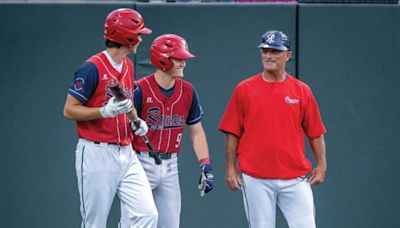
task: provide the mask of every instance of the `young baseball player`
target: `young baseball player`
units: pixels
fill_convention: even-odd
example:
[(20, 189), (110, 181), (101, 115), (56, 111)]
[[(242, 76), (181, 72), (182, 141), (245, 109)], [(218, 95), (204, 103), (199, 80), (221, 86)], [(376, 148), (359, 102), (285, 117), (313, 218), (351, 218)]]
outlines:
[[(108, 215), (116, 193), (126, 209), (127, 219), (131, 221), (134, 227), (150, 228), (156, 227), (158, 215), (148, 180), (136, 154), (132, 149), (131, 143), (134, 136), (133, 131), (137, 135), (142, 136), (146, 134), (148, 128), (145, 122), (139, 119), (138, 124), (131, 127), (131, 123), (126, 114), (132, 110), (132, 103), (134, 88), (134, 72), (133, 65), (128, 55), (135, 54), (138, 46), (142, 40), (140, 34), (150, 34), (151, 30), (145, 27), (142, 16), (133, 9), (118, 9), (111, 12), (106, 19), (104, 36), (107, 49), (91, 57), (76, 71), (74, 80), (69, 90), (64, 109), (65, 118), (76, 121), (79, 139), (76, 149), (76, 171), (81, 205), (82, 227), (89, 228), (105, 228)], [(117, 101), (108, 88), (107, 84), (110, 79), (117, 80), (129, 98), (123, 101)]]
[[(275, 228), (276, 204), (280, 208), (288, 223), (290, 228), (315, 228), (314, 205), (311, 184), (318, 184), (324, 181), (326, 169), (327, 168), (324, 135), (326, 131), (321, 119), (317, 103), (309, 87), (286, 72), (286, 63), (291, 58), (290, 44), (287, 36), (279, 31), (267, 31), (262, 37), (260, 47), (263, 71), (241, 82), (237, 85), (229, 102), (218, 129), (226, 133), (226, 179), (228, 187), (233, 190), (242, 190), (246, 214), (250, 228)], [(317, 162), (317, 167), (313, 171), (311, 163), (305, 156), (304, 145), (304, 133), (308, 137)], [(234, 164), (238, 158), (239, 168)]]
[[(133, 148), (138, 152), (138, 157), (144, 168), (150, 182), (159, 216), (158, 228), (179, 228), (181, 205), (181, 196), (178, 173), (178, 154), (181, 148), (183, 130), (185, 125), (188, 125), (190, 137), (192, 141), (193, 147), (201, 168), (201, 177), (199, 183), (201, 194), (207, 193), (213, 189), (213, 177), (206, 137), (201, 122), (203, 113), (196, 90), (189, 82), (182, 80), (184, 69), (186, 65), (186, 59), (195, 57), (189, 51), (186, 42), (182, 37), (171, 34), (166, 34), (158, 37), (152, 42), (150, 53), (151, 64), (157, 68), (155, 73), (138, 80), (134, 98), (134, 103), (140, 117), (147, 122), (149, 127), (148, 138), (162, 160), (162, 165), (156, 165), (151, 157), (145, 144), (142, 140), (133, 140)], [(126, 210), (122, 208), (121, 227), (126, 228), (130, 227), (124, 214)]]

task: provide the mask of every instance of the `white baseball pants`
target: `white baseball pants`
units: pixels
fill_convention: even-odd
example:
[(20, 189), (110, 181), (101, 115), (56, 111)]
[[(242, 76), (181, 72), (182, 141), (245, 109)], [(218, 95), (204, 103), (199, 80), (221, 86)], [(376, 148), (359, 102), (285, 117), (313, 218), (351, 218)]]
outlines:
[(246, 215), (249, 224), (249, 228), (275, 228), (276, 212), (276, 204), (280, 208), (290, 228), (316, 228), (313, 196), (310, 184), (306, 178), (286, 179), (261, 179), (252, 177), (243, 173), (242, 172), (243, 183), (242, 190)]
[[(177, 154), (173, 154), (172, 158), (166, 160), (162, 160), (162, 165), (156, 165), (153, 158), (149, 157), (148, 152), (142, 152), (137, 155), (145, 171), (150, 183), (153, 192), (154, 200), (159, 214), (157, 228), (179, 228), (181, 207), (181, 195), (178, 172)], [(129, 222), (126, 222), (126, 209), (121, 205), (121, 213), (120, 228), (129, 228)]]
[(105, 143), (96, 143), (80, 138), (76, 150), (76, 171), (81, 204), (82, 228), (106, 228), (107, 218), (115, 196), (117, 194), (121, 202), (125, 207), (127, 211), (127, 218), (132, 221), (131, 228), (155, 228), (157, 224), (158, 213), (157, 212), (148, 180), (142, 167), (131, 145), (123, 146)]

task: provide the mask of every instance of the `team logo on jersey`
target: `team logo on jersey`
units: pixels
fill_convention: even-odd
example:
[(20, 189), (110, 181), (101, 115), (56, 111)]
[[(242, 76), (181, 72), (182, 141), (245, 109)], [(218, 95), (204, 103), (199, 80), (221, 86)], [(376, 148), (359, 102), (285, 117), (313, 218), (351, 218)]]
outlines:
[(152, 97), (147, 97), (146, 102), (147, 103), (153, 103)]
[(183, 127), (185, 123), (185, 119), (183, 115), (176, 115), (178, 114), (172, 115), (161, 115), (160, 109), (157, 107), (153, 107), (148, 110), (148, 116), (146, 120), (147, 123), (150, 129), (154, 130), (175, 129), (179, 128), (183, 128)]
[(109, 79), (107, 75), (108, 74), (104, 74), (102, 78), (102, 80), (108, 80)]
[(83, 87), (84, 83), (85, 82), (83, 78), (76, 78), (73, 84), (74, 88), (75, 91), (83, 93), (85, 92)]
[(289, 96), (285, 96), (285, 102), (288, 104), (298, 104), (299, 103), (299, 99), (291, 98)]
[(268, 33), (266, 42), (271, 44), (272, 43), (274, 42), (275, 34), (271, 33), (273, 34), (269, 34)]

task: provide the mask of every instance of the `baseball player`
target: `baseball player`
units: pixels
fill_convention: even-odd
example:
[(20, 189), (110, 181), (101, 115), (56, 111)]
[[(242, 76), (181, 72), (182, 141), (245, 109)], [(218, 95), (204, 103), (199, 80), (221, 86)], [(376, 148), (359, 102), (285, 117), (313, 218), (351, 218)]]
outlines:
[[(286, 72), (286, 64), (291, 56), (289, 38), (281, 31), (267, 31), (262, 37), (260, 47), (263, 71), (241, 82), (237, 85), (229, 102), (219, 126), (220, 130), (226, 134), (226, 179), (228, 187), (233, 190), (242, 190), (247, 220), (251, 228), (275, 228), (276, 205), (280, 208), (287, 221), (290, 228), (315, 228), (314, 205), (311, 185), (323, 182), (327, 166), (324, 136), (326, 131), (321, 119), (317, 103), (309, 87)], [(317, 162), (316, 168), (312, 171), (312, 163), (305, 157), (304, 144), (304, 133), (308, 138)], [(237, 158), (239, 167), (234, 164)]]
[[(156, 165), (151, 157), (144, 142), (135, 138), (133, 142), (133, 148), (138, 152), (138, 157), (144, 168), (150, 183), (159, 216), (157, 228), (179, 228), (181, 203), (181, 196), (178, 173), (178, 154), (181, 148), (184, 125), (188, 125), (193, 147), (201, 168), (201, 175), (199, 183), (201, 194), (207, 193), (213, 189), (213, 177), (206, 137), (201, 122), (203, 113), (196, 90), (189, 82), (182, 80), (184, 69), (186, 65), (186, 59), (195, 57), (189, 51), (185, 40), (181, 36), (170, 34), (165, 34), (156, 38), (151, 45), (150, 56), (151, 64), (157, 68), (155, 73), (138, 80), (135, 90), (134, 103), (140, 118), (146, 121), (149, 127), (148, 138), (162, 160), (162, 165)], [(124, 208), (122, 208), (121, 227), (125, 228), (129, 227), (125, 214)]]
[[(76, 149), (76, 171), (81, 204), (82, 228), (105, 228), (108, 215), (116, 193), (126, 209), (127, 219), (133, 222), (131, 227), (138, 227), (147, 228), (156, 227), (158, 215), (152, 195), (151, 189), (145, 173), (131, 145), (134, 134), (144, 136), (149, 128), (143, 120), (139, 120), (137, 125), (131, 124), (126, 114), (132, 110), (132, 103), (134, 88), (134, 71), (132, 61), (128, 58), (128, 54), (135, 54), (138, 46), (142, 40), (140, 34), (150, 34), (151, 30), (145, 27), (142, 16), (133, 9), (118, 9), (111, 12), (106, 18), (104, 36), (107, 49), (92, 56), (76, 71), (74, 80), (69, 90), (64, 109), (65, 118), (76, 121), (79, 139)], [(117, 80), (129, 98), (123, 101), (116, 101), (106, 84), (112, 79)]]

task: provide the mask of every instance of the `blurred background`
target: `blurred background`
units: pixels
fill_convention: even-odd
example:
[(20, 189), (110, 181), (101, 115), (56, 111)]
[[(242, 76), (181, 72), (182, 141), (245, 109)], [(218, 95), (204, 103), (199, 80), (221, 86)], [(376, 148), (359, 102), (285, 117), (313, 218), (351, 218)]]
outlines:
[[(225, 164), (224, 135), (216, 130), (235, 85), (240, 81), (263, 70), (257, 46), (264, 32), (273, 29), (284, 31), (291, 39), (293, 56), (288, 66), (288, 72), (311, 86), (318, 103), (326, 129), (328, 169), (325, 184), (313, 187), (316, 209), (317, 226), (321, 228), (355, 228), (400, 227), (400, 202), (398, 165), (400, 161), (400, 97), (399, 56), (400, 50), (400, 6), (397, 0), (262, 0), (221, 0), (217, 1), (203, 0), (158, 0), (136, 1), (0, 1), (1, 42), (0, 69), (1, 112), (0, 127), (0, 228), (62, 228), (80, 227), (79, 198), (76, 180), (74, 151), (77, 141), (75, 123), (63, 119), (63, 108), (68, 89), (79, 65), (92, 55), (104, 49), (103, 31), (105, 16), (114, 9), (124, 7), (136, 9), (144, 18), (146, 26), (154, 30), (151, 35), (144, 36), (137, 55), (132, 57), (136, 66), (136, 79), (145, 76), (155, 71), (149, 64), (149, 47), (154, 38), (165, 33), (174, 33), (184, 37), (196, 58), (188, 60), (184, 78), (195, 85), (205, 112), (203, 123), (208, 139), (216, 183), (213, 191), (201, 199), (197, 187), (200, 172), (188, 135), (184, 135), (183, 146), (179, 161), (182, 196), (181, 227), (236, 228), (247, 227), (241, 193), (229, 191), (225, 184)], [(107, 227), (117, 227), (119, 216), (119, 203), (116, 199), (109, 217)], [(277, 219), (277, 228), (288, 227), (280, 212)], [(307, 147), (307, 156), (314, 162), (312, 154)]]

